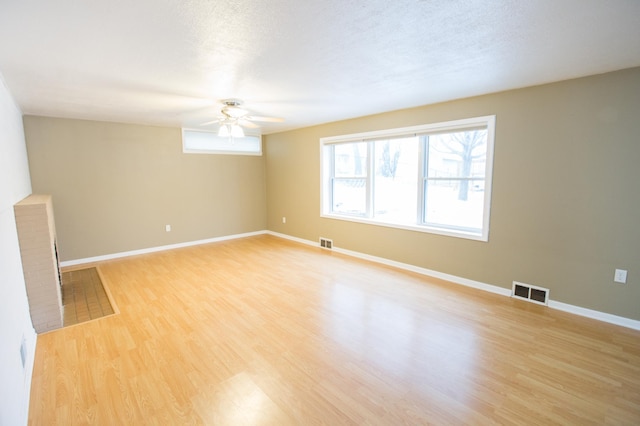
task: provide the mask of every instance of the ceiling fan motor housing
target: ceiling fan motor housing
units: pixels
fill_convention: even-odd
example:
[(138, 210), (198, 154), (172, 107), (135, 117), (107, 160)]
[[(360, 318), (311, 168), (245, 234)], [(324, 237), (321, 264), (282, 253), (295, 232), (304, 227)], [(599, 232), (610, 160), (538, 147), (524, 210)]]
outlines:
[(232, 118), (237, 119), (244, 116), (248, 114), (248, 111), (239, 107), (244, 103), (239, 99), (231, 98), (233, 99), (226, 99), (221, 101), (225, 105), (221, 110), (223, 114), (227, 116)]

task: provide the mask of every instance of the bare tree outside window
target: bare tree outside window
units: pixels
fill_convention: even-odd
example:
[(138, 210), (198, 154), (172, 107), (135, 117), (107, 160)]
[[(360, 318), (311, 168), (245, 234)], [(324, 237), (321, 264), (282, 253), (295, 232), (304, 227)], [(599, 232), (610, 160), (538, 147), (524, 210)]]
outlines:
[(358, 144), (352, 144), (354, 165), (354, 174), (355, 176), (359, 176), (363, 175), (362, 153), (360, 151), (360, 145)]
[[(477, 130), (460, 132), (445, 134), (437, 138), (437, 143), (431, 146), (436, 150), (442, 153), (451, 154), (459, 158), (460, 162), (459, 178), (463, 178), (460, 182), (458, 193), (458, 199), (462, 201), (468, 200), (470, 178), (474, 177), (472, 174), (472, 167), (475, 160), (486, 158), (486, 147), (487, 129)], [(480, 178), (484, 179), (484, 175)]]
[(391, 145), (390, 141), (386, 141), (382, 143), (382, 163), (379, 168), (380, 174), (385, 177), (395, 178), (399, 160), (401, 152), (401, 145), (397, 144), (394, 144), (393, 153), (391, 153)]

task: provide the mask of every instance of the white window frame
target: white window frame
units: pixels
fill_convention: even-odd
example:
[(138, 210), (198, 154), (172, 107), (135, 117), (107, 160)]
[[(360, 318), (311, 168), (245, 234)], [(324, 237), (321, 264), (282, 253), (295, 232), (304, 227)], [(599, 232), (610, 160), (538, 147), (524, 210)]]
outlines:
[(203, 130), (182, 128), (182, 137), (183, 153), (196, 154), (244, 155), (262, 156), (262, 139), (260, 134), (246, 134), (246, 136), (241, 138), (223, 137), (218, 136), (217, 132)]
[[(376, 225), (456, 237), (488, 242), (489, 233), (494, 149), (495, 137), (495, 115), (484, 116), (408, 127), (367, 132), (354, 134), (326, 137), (320, 139), (320, 159), (321, 163), (320, 192), (321, 217)], [(367, 173), (367, 215), (363, 216), (338, 213), (332, 211), (331, 189), (333, 164), (334, 159), (332, 146), (343, 143), (364, 142), (372, 142), (378, 140), (469, 130), (486, 127), (487, 131), (486, 160), (485, 165), (483, 219), (482, 228), (480, 233), (446, 227), (440, 227), (422, 223), (424, 204), (424, 181), (426, 177), (424, 171), (424, 155), (423, 151), (419, 162), (418, 191), (418, 210), (415, 223), (409, 224), (390, 223), (377, 220), (372, 217), (372, 203), (373, 185), (372, 181), (373, 177), (373, 156), (369, 153), (368, 157), (369, 169)]]

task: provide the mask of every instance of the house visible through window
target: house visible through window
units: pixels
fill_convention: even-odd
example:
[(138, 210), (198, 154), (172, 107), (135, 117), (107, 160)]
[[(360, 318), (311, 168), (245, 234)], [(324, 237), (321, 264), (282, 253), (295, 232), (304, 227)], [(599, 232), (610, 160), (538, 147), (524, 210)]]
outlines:
[(322, 216), (411, 229), (488, 241), (493, 146), (495, 115), (449, 122), (321, 139), (322, 155)]

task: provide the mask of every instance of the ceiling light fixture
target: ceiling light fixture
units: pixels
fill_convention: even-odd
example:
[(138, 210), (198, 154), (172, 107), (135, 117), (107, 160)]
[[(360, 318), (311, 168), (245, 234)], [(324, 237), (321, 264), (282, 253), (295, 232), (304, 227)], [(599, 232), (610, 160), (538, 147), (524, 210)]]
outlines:
[(249, 115), (249, 111), (239, 107), (243, 104), (243, 100), (232, 98), (234, 99), (225, 99), (221, 101), (223, 105), (222, 109), (220, 110), (221, 116), (214, 120), (202, 123), (201, 126), (206, 126), (210, 124), (219, 124), (217, 136), (221, 138), (228, 138), (231, 144), (235, 138), (246, 138), (243, 127), (252, 129), (261, 128), (256, 122), (278, 123), (285, 120), (282, 118), (274, 117)]
[(230, 139), (235, 138), (241, 138), (245, 137), (244, 131), (240, 125), (233, 123), (229, 124), (222, 124), (218, 131), (218, 137), (226, 137)]
[(245, 137), (244, 131), (243, 131), (242, 127), (236, 124), (232, 124), (234, 125), (231, 125), (231, 136), (236, 138), (240, 138)]

